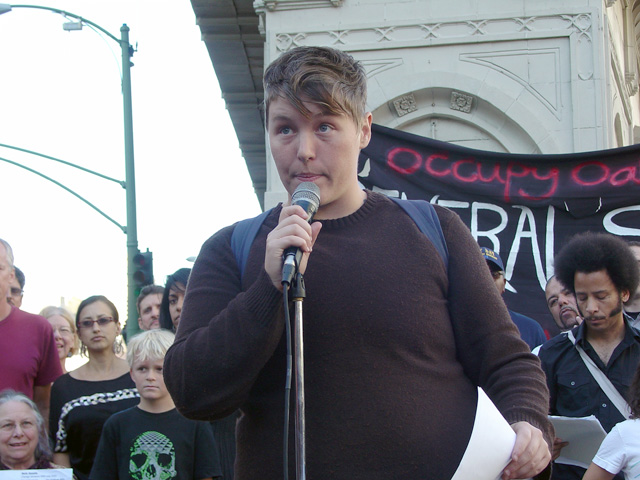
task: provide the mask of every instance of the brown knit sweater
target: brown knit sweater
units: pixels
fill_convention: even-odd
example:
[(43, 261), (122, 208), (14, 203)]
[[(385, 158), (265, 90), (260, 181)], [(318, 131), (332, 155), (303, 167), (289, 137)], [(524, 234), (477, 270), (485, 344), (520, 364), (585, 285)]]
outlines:
[[(450, 479), (464, 453), (474, 420), (477, 384), (485, 390), (509, 423), (524, 420), (541, 429), (550, 445), (553, 434), (547, 419), (548, 393), (543, 372), (511, 321), (474, 239), (458, 217), (450, 211), (436, 206), (449, 251), (448, 276), (438, 252), (401, 209), (384, 196), (369, 192), (366, 202), (355, 214), (335, 220), (324, 220), (305, 273), (306, 295), (304, 307), (307, 478), (312, 479)], [(265, 222), (254, 243), (242, 281), (229, 243), (233, 226), (221, 230), (204, 244), (191, 274), (177, 338), (165, 359), (165, 381), (178, 408), (186, 417), (211, 420), (242, 409), (237, 429), (236, 479), (281, 479), (285, 372), (286, 368), (282, 295), (271, 283), (263, 267), (265, 235), (276, 226), (280, 208), (276, 208)], [(290, 437), (290, 478), (295, 478), (293, 420)]]

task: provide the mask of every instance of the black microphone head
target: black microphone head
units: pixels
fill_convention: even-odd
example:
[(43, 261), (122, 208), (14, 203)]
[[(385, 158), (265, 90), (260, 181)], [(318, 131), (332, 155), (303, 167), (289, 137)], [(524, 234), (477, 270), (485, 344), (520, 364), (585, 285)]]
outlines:
[(309, 221), (317, 211), (320, 204), (320, 191), (318, 186), (312, 182), (303, 182), (296, 188), (292, 196), (292, 205), (301, 205), (309, 215)]

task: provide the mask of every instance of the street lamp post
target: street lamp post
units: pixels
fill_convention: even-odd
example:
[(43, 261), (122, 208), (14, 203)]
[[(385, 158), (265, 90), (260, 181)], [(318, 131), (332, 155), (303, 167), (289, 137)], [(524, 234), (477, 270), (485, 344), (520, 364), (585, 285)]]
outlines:
[(131, 58), (134, 51), (129, 42), (129, 28), (125, 23), (121, 26), (120, 31), (121, 35), (119, 39), (105, 29), (91, 21), (80, 16), (60, 9), (44, 6), (19, 4), (21, 5), (0, 4), (0, 14), (6, 13), (18, 8), (46, 10), (59, 14), (67, 18), (75, 19), (77, 23), (63, 25), (64, 30), (72, 30), (81, 29), (84, 23), (100, 31), (120, 45), (122, 56), (122, 84), (124, 127), (125, 164), (126, 218), (127, 252), (128, 256), (127, 267), (128, 291), (127, 300), (127, 334), (128, 338), (139, 331), (137, 320), (138, 315), (136, 306), (133, 259), (138, 253), (134, 157), (131, 83)]

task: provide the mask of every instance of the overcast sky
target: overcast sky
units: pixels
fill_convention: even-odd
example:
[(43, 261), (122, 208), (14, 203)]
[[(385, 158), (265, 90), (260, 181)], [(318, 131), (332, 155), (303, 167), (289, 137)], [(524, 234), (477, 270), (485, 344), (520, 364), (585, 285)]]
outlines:
[[(163, 284), (166, 276), (179, 268), (192, 265), (185, 258), (196, 255), (202, 243), (218, 229), (260, 211), (221, 93), (189, 0), (42, 0), (37, 4), (59, 8), (84, 17), (119, 37), (122, 23), (130, 27), (130, 42), (138, 48), (133, 58), (132, 91), (139, 249), (153, 251), (156, 283)], [(119, 45), (86, 27), (81, 31), (63, 32), (64, 17), (47, 11), (16, 9), (0, 16), (0, 143), (48, 154), (124, 181), (123, 117)], [(115, 302), (124, 321), (126, 317), (126, 235), (116, 226), (63, 189), (19, 167), (0, 161), (3, 220), (0, 227), (0, 236), (13, 246), (16, 265), (25, 272), (26, 282), (23, 309), (37, 313), (42, 307), (102, 293)], [(21, 163), (52, 177), (83, 196), (121, 224), (126, 225), (125, 192), (119, 185), (59, 164), (0, 147), (0, 157)]]

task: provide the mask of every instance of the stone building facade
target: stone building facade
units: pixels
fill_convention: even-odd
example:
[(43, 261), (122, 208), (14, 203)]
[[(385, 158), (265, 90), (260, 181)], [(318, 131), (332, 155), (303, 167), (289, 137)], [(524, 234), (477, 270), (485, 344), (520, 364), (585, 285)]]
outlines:
[[(262, 67), (285, 51), (299, 45), (319, 45), (335, 47), (349, 52), (364, 64), (369, 80), (369, 105), (375, 123), (472, 148), (502, 152), (555, 154), (606, 149), (633, 144), (640, 138), (640, 106), (638, 94), (638, 76), (640, 29), (640, 0), (452, 0), (447, 2), (428, 0), (256, 0), (252, 3), (264, 47)], [(286, 197), (267, 149), (265, 163), (264, 207), (269, 207)], [(192, 0), (197, 14), (196, 4), (208, 3), (202, 0)], [(216, 68), (219, 77), (225, 73)]]

